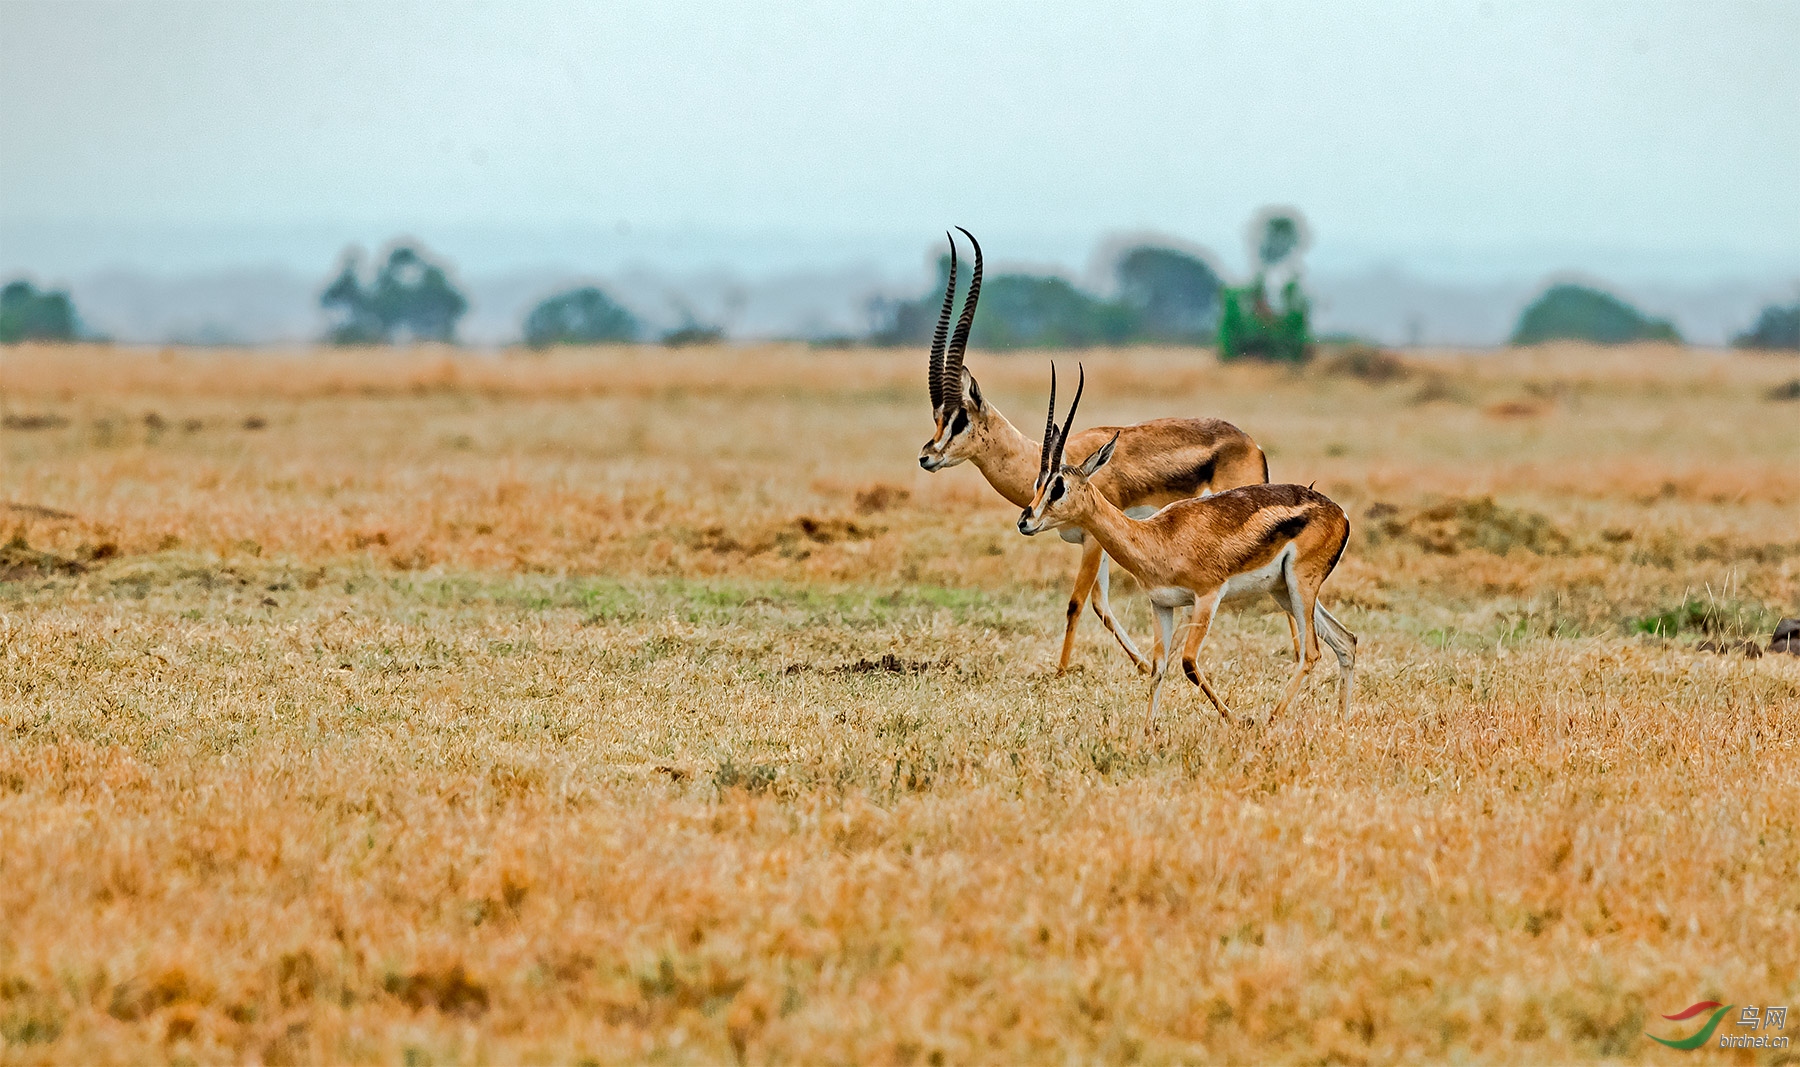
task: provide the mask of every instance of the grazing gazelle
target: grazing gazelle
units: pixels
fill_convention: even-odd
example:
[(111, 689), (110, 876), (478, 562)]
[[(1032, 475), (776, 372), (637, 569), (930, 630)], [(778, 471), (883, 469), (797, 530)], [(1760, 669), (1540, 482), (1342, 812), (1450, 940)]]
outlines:
[(1229, 722), (1231, 713), (1197, 665), (1196, 655), (1220, 604), (1270, 594), (1290, 617), (1298, 663), (1271, 720), (1286, 709), (1320, 653), (1317, 640), (1322, 636), (1337, 656), (1340, 668), (1340, 710), (1348, 712), (1354, 670), (1356, 638), (1318, 604), (1318, 591), (1343, 554), (1349, 534), (1349, 523), (1341, 507), (1311, 488), (1284, 484), (1259, 484), (1174, 502), (1142, 521), (1127, 516), (1097, 486), (1098, 477), (1115, 455), (1115, 441), (1107, 442), (1077, 465), (1064, 464), (1064, 444), (1081, 396), (1084, 377), (1060, 433), (1055, 424), (1055, 382), (1053, 366), (1049, 414), (1034, 495), (1017, 522), (1020, 533), (1028, 534), (1080, 525), (1147, 590), (1159, 627), (1146, 728), (1150, 732), (1163, 683), (1175, 657), (1175, 608), (1193, 606), (1182, 655), (1185, 672)]
[[(1239, 428), (1218, 419), (1164, 418), (1122, 427), (1095, 427), (1080, 432), (1065, 442), (1069, 456), (1083, 459), (1110, 439), (1116, 442), (1115, 459), (1093, 484), (1110, 502), (1132, 514), (1147, 515), (1169, 502), (1268, 480), (1267, 461), (1258, 445)], [(1016, 506), (1026, 507), (1033, 499), (1041, 446), (1020, 433), (984, 396), (963, 362), (982, 282), (982, 250), (968, 230), (961, 230), (974, 246), (975, 260), (968, 293), (953, 336), (948, 335), (956, 281), (956, 245), (951, 238), (949, 278), (931, 349), (929, 384), (935, 419), (935, 436), (922, 447), (919, 464), (930, 472), (972, 461), (995, 490)], [(1152, 669), (1109, 609), (1107, 557), (1098, 543), (1073, 526), (1060, 531), (1064, 540), (1085, 546), (1067, 609), (1066, 627), (1057, 669), (1059, 674), (1067, 670), (1082, 609), (1092, 592), (1094, 611), (1142, 672)]]

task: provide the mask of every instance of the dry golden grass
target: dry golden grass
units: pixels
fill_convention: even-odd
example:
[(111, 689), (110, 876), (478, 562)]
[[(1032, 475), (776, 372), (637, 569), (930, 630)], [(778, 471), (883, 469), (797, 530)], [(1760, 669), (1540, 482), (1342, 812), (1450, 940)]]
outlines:
[[(494, 357), (432, 352), (270, 355), (20, 348), (1, 355), (0, 654), (0, 1061), (1336, 1061), (1681, 1059), (1640, 1035), (1691, 1001), (1800, 1002), (1800, 657), (1702, 654), (1696, 633), (1642, 637), (1632, 621), (1659, 616), (1744, 635), (1800, 610), (1800, 408), (1766, 398), (1794, 361), (1649, 349), (1428, 357), (1393, 382), (1220, 366), (1193, 352), (1090, 353), (1085, 416), (1099, 423), (1171, 414), (1220, 414), (1265, 444), (1277, 479), (1317, 482), (1350, 510), (1357, 533), (1324, 598), (1363, 637), (1357, 706), (1341, 718), (1324, 669), (1291, 716), (1264, 729), (1224, 728), (1190, 687), (1179, 690), (1153, 743), (1140, 736), (1144, 684), (1089, 618), (1073, 676), (1050, 676), (1075, 549), (1011, 532), (1012, 511), (968, 468), (926, 476), (914, 460), (928, 429), (921, 354), (653, 350)], [(1227, 616), (1202, 654), (1230, 697), (1258, 709), (1279, 691), (1288, 636), (1278, 617)], [(1045, 358), (975, 356), (985, 391), (1024, 427), (1041, 411)], [(1149, 615), (1124, 580), (1114, 600), (1139, 635)]]

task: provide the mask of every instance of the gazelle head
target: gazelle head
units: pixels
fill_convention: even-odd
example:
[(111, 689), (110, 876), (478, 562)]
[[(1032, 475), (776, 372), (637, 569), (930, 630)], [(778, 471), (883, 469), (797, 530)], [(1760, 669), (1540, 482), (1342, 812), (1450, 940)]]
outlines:
[(1017, 525), (1020, 532), (1028, 536), (1078, 523), (1092, 505), (1089, 495), (1095, 492), (1090, 483), (1091, 477), (1112, 458), (1119, 434), (1115, 433), (1109, 441), (1078, 466), (1063, 464), (1064, 449), (1085, 384), (1085, 371), (1081, 369), (1077, 392), (1062, 427), (1058, 429), (1055, 419), (1055, 371), (1053, 363), (1050, 398), (1039, 472), (1032, 501), (1021, 513)]
[(953, 335), (949, 332), (957, 275), (955, 242), (951, 236), (949, 274), (940, 317), (934, 334), (930, 357), (929, 384), (934, 413), (935, 428), (933, 437), (922, 447), (919, 459), (921, 467), (931, 472), (960, 463), (979, 453), (987, 445), (987, 410), (978, 385), (963, 364), (982, 282), (982, 254), (979, 244), (967, 230), (959, 227), (974, 247), (975, 260), (969, 290)]

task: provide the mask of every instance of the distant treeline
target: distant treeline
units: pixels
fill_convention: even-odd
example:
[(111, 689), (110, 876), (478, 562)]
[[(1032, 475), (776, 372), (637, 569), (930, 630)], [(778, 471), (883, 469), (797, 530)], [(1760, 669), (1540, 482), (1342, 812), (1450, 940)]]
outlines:
[[(1149, 241), (1124, 248), (1111, 259), (1109, 293), (1091, 292), (1063, 277), (1021, 272), (987, 273), (970, 344), (990, 350), (1097, 347), (1142, 344), (1217, 346), (1222, 356), (1290, 360), (1304, 359), (1311, 341), (1310, 310), (1298, 264), (1306, 243), (1305, 224), (1291, 211), (1271, 210), (1252, 222), (1250, 246), (1259, 269), (1245, 286), (1229, 286), (1209, 255)], [(394, 243), (366, 270), (358, 252), (348, 251), (318, 299), (330, 322), (324, 341), (344, 345), (383, 345), (414, 342), (457, 343), (457, 324), (470, 307), (449, 266), (415, 242)], [(603, 288), (587, 285), (551, 295), (532, 308), (521, 323), (521, 340), (530, 347), (658, 342), (672, 346), (716, 343), (726, 338), (722, 327), (687, 316), (677, 328), (656, 333)], [(1520, 346), (1564, 339), (1610, 345), (1642, 341), (1682, 343), (1676, 327), (1597, 287), (1560, 282), (1549, 286), (1522, 310), (1509, 342)], [(99, 340), (83, 327), (69, 294), (18, 279), (0, 289), (0, 342)], [(831, 344), (885, 346), (928, 344), (951, 268), (948, 255), (940, 255), (933, 283), (914, 299), (878, 299), (869, 308), (872, 326), (864, 336), (831, 338)], [(1800, 298), (1789, 304), (1769, 305), (1732, 343), (1739, 348), (1800, 351)], [(966, 257), (958, 262), (958, 287), (966, 289), (970, 264)]]

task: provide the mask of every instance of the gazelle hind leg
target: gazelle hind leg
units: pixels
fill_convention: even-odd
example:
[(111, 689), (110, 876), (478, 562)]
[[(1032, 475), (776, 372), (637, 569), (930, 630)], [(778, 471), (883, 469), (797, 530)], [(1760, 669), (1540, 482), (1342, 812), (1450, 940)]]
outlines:
[(1067, 605), (1065, 633), (1057, 665), (1057, 675), (1064, 674), (1067, 670), (1075, 641), (1077, 627), (1082, 610), (1094, 585), (1097, 571), (1105, 557), (1096, 539), (1089, 537), (1083, 546), (1083, 552), (1074, 587)]
[(1147, 736), (1153, 735), (1154, 719), (1158, 707), (1161, 691), (1175, 656), (1174, 635), (1174, 609), (1155, 605), (1155, 614), (1158, 627), (1157, 642), (1157, 655), (1151, 681), (1151, 691), (1145, 727)]
[(1303, 587), (1295, 570), (1293, 557), (1291, 553), (1283, 565), (1284, 591), (1284, 603), (1296, 628), (1300, 656), (1281, 699), (1270, 713), (1270, 722), (1284, 713), (1297, 693), (1313, 663), (1319, 658), (1318, 634), (1311, 624), (1316, 594)]
[(1229, 723), (1232, 718), (1230, 710), (1198, 667), (1197, 660), (1198, 651), (1208, 632), (1222, 593), (1222, 589), (1210, 595), (1196, 598), (1183, 651), (1183, 667), (1190, 680), (1200, 687), (1222, 717)]
[(1092, 602), (1095, 613), (1116, 639), (1141, 673), (1151, 673), (1153, 669), (1151, 662), (1139, 651), (1125, 630), (1117, 621), (1110, 608), (1109, 589), (1109, 571), (1110, 557), (1102, 552), (1099, 559)]
[(1315, 601), (1313, 617), (1318, 634), (1333, 651), (1338, 661), (1340, 682), (1340, 714), (1348, 715), (1354, 678), (1357, 643), (1357, 636), (1345, 627), (1320, 604)]

